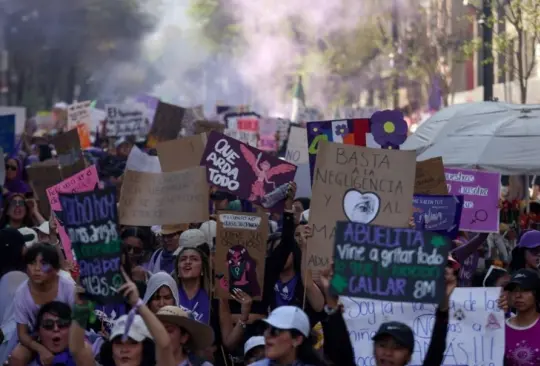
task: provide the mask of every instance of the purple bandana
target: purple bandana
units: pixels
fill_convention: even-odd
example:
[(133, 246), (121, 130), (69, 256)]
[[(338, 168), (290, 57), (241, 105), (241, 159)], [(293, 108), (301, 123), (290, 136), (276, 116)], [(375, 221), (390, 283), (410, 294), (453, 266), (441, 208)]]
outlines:
[(289, 305), (294, 296), (295, 291), (298, 280), (298, 275), (293, 275), (295, 276), (288, 281), (289, 282), (283, 283), (279, 279), (276, 283), (274, 287), (276, 303), (276, 307), (287, 305)]

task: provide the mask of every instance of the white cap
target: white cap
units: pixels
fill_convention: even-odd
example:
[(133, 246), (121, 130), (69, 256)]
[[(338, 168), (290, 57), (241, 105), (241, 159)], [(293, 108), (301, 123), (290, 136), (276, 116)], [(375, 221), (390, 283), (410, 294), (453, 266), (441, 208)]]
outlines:
[(265, 344), (265, 340), (264, 336), (254, 336), (249, 338), (246, 342), (244, 346), (244, 357), (250, 351), (254, 348), (260, 346), (264, 346)]
[(28, 236), (29, 238), (32, 234), (33, 238), (34, 239), (30, 239), (25, 242), (26, 247), (29, 247), (38, 242), (38, 236), (35, 230), (32, 229), (27, 227), (23, 227), (18, 229), (18, 231), (24, 236)]
[(282, 306), (273, 310), (269, 315), (267, 319), (264, 319), (264, 322), (278, 329), (287, 330), (297, 330), (306, 337), (309, 337), (311, 327), (309, 319), (305, 312), (299, 308), (294, 306)]
[(210, 246), (212, 249), (213, 245), (213, 240), (216, 236), (217, 225), (216, 221), (212, 220), (208, 220), (210, 221), (203, 222), (200, 227), (199, 229), (203, 232), (206, 237), (206, 241)]
[(183, 232), (182, 233), (179, 238), (179, 243), (181, 247), (188, 248), (194, 248), (198, 246), (207, 242), (206, 236), (201, 230), (197, 229), (190, 229)]
[(309, 220), (309, 216), (310, 210), (308, 209), (304, 211), (303, 211), (301, 215), (301, 220), (304, 221), (308, 222)]
[(34, 228), (44, 234), (48, 235), (50, 234), (50, 230), (49, 221), (45, 221), (40, 225)]
[[(149, 332), (141, 316), (139, 315), (135, 315), (133, 322), (128, 332), (127, 336), (137, 342), (141, 342), (146, 339), (153, 339)], [(117, 337), (123, 335), (125, 330), (128, 317), (128, 315), (121, 315), (114, 323), (109, 339), (112, 340)]]

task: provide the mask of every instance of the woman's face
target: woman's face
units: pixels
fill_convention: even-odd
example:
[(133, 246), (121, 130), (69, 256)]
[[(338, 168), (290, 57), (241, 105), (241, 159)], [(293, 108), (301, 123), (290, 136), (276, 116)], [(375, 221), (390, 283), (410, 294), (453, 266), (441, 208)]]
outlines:
[(58, 272), (48, 263), (44, 262), (42, 255), (38, 254), (33, 262), (27, 265), (27, 272), (30, 279), (34, 284), (42, 284), (47, 282), (51, 280)]
[(129, 338), (126, 342), (122, 342), (121, 337), (116, 337), (113, 341), (112, 349), (113, 357), (114, 362), (116, 366), (140, 366), (142, 362), (143, 354), (143, 342), (137, 342)]
[(389, 336), (385, 336), (375, 342), (374, 346), (375, 360), (377, 366), (403, 366), (409, 363), (411, 355), (409, 350), (396, 342), (393, 337)]
[(131, 264), (136, 266), (144, 255), (144, 247), (142, 241), (137, 237), (130, 236), (124, 239), (123, 242)]
[(300, 345), (302, 341), (300, 337), (293, 338), (291, 332), (287, 330), (283, 330), (269, 326), (264, 332), (265, 340), (265, 353), (266, 357), (272, 360), (278, 360), (288, 356), (296, 347)]
[(173, 250), (179, 246), (179, 239), (181, 232), (176, 233), (161, 235), (160, 237), (163, 247), (168, 250)]
[(16, 178), (18, 173), (18, 166), (17, 162), (13, 159), (8, 159), (5, 166), (6, 172), (6, 177), (8, 180), (12, 180)]
[(175, 300), (172, 294), (172, 292), (168, 286), (161, 286), (153, 295), (150, 301), (149, 305), (150, 309), (153, 313), (157, 313), (160, 309), (164, 307), (164, 306), (175, 305)]
[(173, 347), (178, 347), (186, 344), (189, 338), (189, 334), (183, 330), (178, 326), (174, 324), (168, 323), (164, 323), (164, 325), (168, 333), (171, 340), (171, 345), (172, 343)]
[(535, 247), (537, 248), (526, 249), (525, 252), (525, 256), (526, 268), (537, 269), (537, 267), (540, 263), (540, 247)]
[(16, 220), (23, 220), (26, 214), (26, 205), (25, 200), (22, 196), (16, 195), (11, 200), (9, 204), (8, 211), (8, 215), (11, 219)]
[(536, 306), (535, 296), (532, 291), (525, 291), (519, 288), (515, 288), (514, 290), (510, 292), (511, 302), (516, 310), (519, 312), (527, 311)]
[(42, 318), (39, 331), (38, 331), (41, 344), (54, 354), (62, 352), (68, 347), (68, 342), (69, 328), (71, 323), (71, 319), (62, 319), (55, 315), (49, 313), (45, 313)]
[(183, 279), (187, 279), (200, 278), (202, 273), (202, 259), (200, 253), (195, 250), (191, 249), (185, 249), (180, 255), (178, 262), (178, 271), (179, 277)]

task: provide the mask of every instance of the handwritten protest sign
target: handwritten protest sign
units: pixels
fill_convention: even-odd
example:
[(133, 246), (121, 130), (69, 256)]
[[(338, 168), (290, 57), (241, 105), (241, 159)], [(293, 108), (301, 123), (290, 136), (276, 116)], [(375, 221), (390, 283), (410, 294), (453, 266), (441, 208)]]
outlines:
[(222, 190), (226, 191), (273, 211), (281, 211), (283, 207), (283, 201), (273, 202), (266, 195), (277, 188), (294, 180), (296, 166), (269, 154), (247, 145), (239, 141), (213, 131), (209, 136), (200, 164), (206, 166), (208, 182)]
[(182, 170), (200, 165), (201, 158), (205, 149), (207, 139), (206, 134), (201, 134), (157, 143), (156, 149), (163, 172), (170, 172)]
[(301, 127), (295, 126), (291, 126), (287, 146), (287, 150), (285, 156), (286, 160), (297, 165), (307, 163), (309, 160), (308, 147), (307, 134), (306, 129)]
[(90, 126), (92, 126), (91, 101), (85, 101), (83, 102), (78, 102), (70, 105), (67, 110), (67, 117), (68, 129), (77, 129), (78, 134), (81, 148), (85, 149), (91, 147), (90, 132)]
[[(477, 366), (503, 366), (505, 347), (505, 326), (504, 312), (497, 307), (497, 302), (500, 292), (500, 288), (462, 288), (458, 287), (453, 292), (450, 303), (450, 311), (446, 349), (441, 366), (454, 366), (458, 365)], [(415, 366), (422, 365), (430, 343), (435, 319), (436, 305), (382, 301), (356, 298), (342, 297), (340, 299), (344, 306), (344, 317), (355, 354), (356, 364), (360, 366), (370, 366), (376, 364), (373, 353), (373, 337), (382, 323), (393, 320), (403, 322), (410, 326), (414, 333), (415, 344), (410, 365)]]
[(470, 170), (449, 168), (445, 168), (445, 176), (449, 193), (452, 195), (464, 195), (463, 209), (460, 224), (460, 230), (475, 232), (499, 232), (499, 211), (498, 207), (500, 191), (500, 174), (498, 173)]
[(63, 179), (73, 176), (86, 168), (86, 162), (83, 156), (78, 131), (74, 129), (55, 136), (52, 142), (57, 153), (61, 174)]
[(435, 195), (414, 195), (413, 202), (414, 209), (413, 216), (416, 230), (425, 230), (435, 232), (453, 239), (457, 238), (463, 203), (463, 196)]
[(124, 301), (122, 294), (117, 291), (124, 282), (121, 272), (121, 264), (122, 242), (117, 231), (117, 212), (115, 188), (111, 188), (84, 193), (64, 194), (59, 194), (59, 201), (64, 213), (64, 224), (76, 255), (80, 270), (80, 283), (84, 287), (86, 296), (95, 301), (102, 304), (111, 303), (119, 303)]
[(183, 121), (186, 109), (176, 105), (165, 103), (160, 100), (157, 106), (149, 136), (148, 135), (147, 147), (154, 148), (158, 142), (170, 140), (177, 138), (183, 125)]
[(255, 300), (262, 299), (268, 230), (268, 218), (266, 214), (253, 214), (233, 212), (220, 212), (218, 216), (216, 234), (215, 272), (220, 280), (221, 290), (216, 293), (216, 297), (229, 298), (227, 287), (229, 291), (240, 289), (249, 294)]
[(312, 193), (309, 222), (313, 235), (308, 242), (308, 254), (307, 267), (312, 270), (313, 278), (317, 278), (319, 270), (326, 268), (332, 255), (336, 222), (349, 219), (349, 221), (394, 227), (407, 227), (412, 211), (412, 201), (414, 185), (415, 151), (382, 150), (320, 141), (317, 158)]
[(443, 161), (441, 157), (436, 157), (428, 160), (417, 162), (416, 167), (415, 194), (440, 195), (448, 195), (448, 190), (445, 177)]
[(73, 260), (73, 256), (71, 248), (71, 243), (64, 227), (64, 218), (62, 208), (58, 196), (61, 193), (80, 193), (94, 190), (98, 185), (99, 180), (97, 171), (95, 166), (93, 165), (80, 172), (47, 189), (46, 191), (50, 206), (55, 215), (58, 220), (58, 231), (64, 250), (66, 256), (69, 260)]
[(133, 135), (139, 135), (140, 131), (144, 128), (144, 124), (146, 120), (145, 113), (139, 104), (110, 104), (106, 106), (107, 119), (106, 128), (106, 134), (110, 137), (123, 137)]
[(256, 148), (258, 145), (259, 121), (260, 117), (258, 114), (251, 112), (233, 112), (224, 114), (224, 120), (227, 127), (223, 133), (228, 136)]
[(125, 172), (123, 185), (119, 202), (120, 206), (119, 210), (120, 224), (136, 226), (169, 225), (207, 221), (209, 216), (208, 207), (208, 194), (209, 190), (206, 180), (206, 173), (203, 167), (198, 166), (180, 171), (165, 173), (154, 173), (138, 172), (129, 170)]
[(342, 221), (337, 222), (334, 253), (334, 273), (331, 283), (331, 288), (336, 294), (363, 298), (382, 299), (390, 301), (412, 301), (418, 303), (427, 303), (438, 304), (445, 293), (444, 276), (448, 253), (450, 246), (450, 239), (432, 232), (409, 229), (400, 229)]

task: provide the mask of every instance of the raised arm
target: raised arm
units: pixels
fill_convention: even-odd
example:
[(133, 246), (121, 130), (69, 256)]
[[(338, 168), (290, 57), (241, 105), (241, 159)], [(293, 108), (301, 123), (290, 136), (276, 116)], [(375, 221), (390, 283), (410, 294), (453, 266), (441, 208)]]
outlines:
[(489, 234), (487, 233), (481, 233), (475, 236), (475, 237), (465, 244), (460, 246), (452, 251), (453, 257), (461, 264), (483, 244), (487, 238)]

